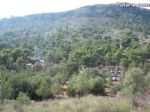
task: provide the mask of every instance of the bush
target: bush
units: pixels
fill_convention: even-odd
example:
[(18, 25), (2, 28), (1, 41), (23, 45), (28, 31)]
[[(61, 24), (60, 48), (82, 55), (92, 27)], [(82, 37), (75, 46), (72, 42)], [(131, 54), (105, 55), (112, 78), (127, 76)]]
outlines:
[(84, 70), (84, 74), (85, 73), (90, 76), (93, 77), (100, 76), (101, 77), (102, 76), (96, 68), (87, 68)]
[(19, 92), (19, 94), (17, 98), (18, 103), (23, 105), (27, 105), (31, 103), (30, 99), (25, 93), (21, 92)]
[(18, 95), (20, 91), (27, 93), (31, 94), (30, 93), (29, 90), (31, 90), (31, 84), (30, 86), (28, 79), (27, 81), (27, 76), (25, 74), (21, 73), (21, 74), (14, 75), (10, 77), (8, 81), (11, 86), (12, 90), (13, 90), (12, 93), (12, 98), (16, 98)]
[(57, 94), (62, 92), (62, 89), (60, 83), (56, 82), (52, 84), (51, 87), (52, 94)]
[(69, 79), (73, 74), (78, 72), (79, 68), (78, 64), (74, 63), (68, 63), (70, 62), (66, 63), (56, 64), (50, 67), (46, 72), (46, 74), (47, 74), (53, 77), (54, 76), (57, 74), (60, 74), (61, 73), (65, 79)]
[(105, 91), (104, 90), (104, 81), (101, 77), (97, 77), (99, 76), (92, 78), (94, 77), (89, 77), (89, 75), (85, 74), (78, 74), (80, 75), (76, 75), (71, 78), (68, 82), (68, 95), (73, 96), (79, 95), (80, 96), (87, 95), (85, 94), (91, 93), (97, 95), (104, 95)]
[(145, 77), (145, 81), (146, 89), (149, 90), (150, 90), (150, 73), (148, 73)]
[(11, 95), (12, 90), (10, 85), (7, 81), (0, 78), (0, 104), (3, 104), (4, 103), (4, 99), (9, 99)]
[(38, 96), (42, 96), (43, 99), (47, 99), (48, 97), (52, 96), (52, 93), (51, 86), (48, 82), (44, 81), (42, 81), (40, 85), (36, 91), (36, 93)]
[(138, 68), (133, 68), (129, 71), (127, 72), (129, 73), (127, 73), (123, 82), (124, 87), (124, 91), (125, 93), (123, 94), (134, 95), (135, 95), (139, 93), (143, 93), (144, 92), (146, 88), (144, 87), (146, 87), (145, 83), (146, 85), (145, 81), (144, 74), (142, 70)]
[(78, 75), (73, 76), (70, 80), (69, 79), (67, 86), (68, 84), (68, 94), (69, 96), (73, 96), (77, 95), (82, 96), (88, 93), (89, 91), (89, 85), (88, 87), (89, 83), (88, 82), (88, 78), (86, 74), (80, 74)]
[(4, 69), (3, 71), (0, 64), (0, 103), (4, 104), (2, 103), (4, 103), (4, 99), (6, 99), (10, 98), (11, 94), (11, 87), (9, 83), (7, 81), (6, 75), (4, 71)]
[(142, 68), (145, 74), (149, 72), (150, 72), (150, 65), (148, 64), (144, 64)]
[(90, 93), (94, 94), (95, 95), (104, 95), (105, 91), (105, 89), (104, 80), (100, 77), (96, 77), (94, 78), (90, 78), (89, 82), (90, 84)]
[(14, 106), (13, 104), (15, 110), (18, 112), (24, 112), (24, 107), (25, 105), (29, 105), (31, 103), (30, 99), (25, 93), (21, 92), (20, 91), (17, 98), (17, 102), (15, 104), (14, 102)]
[(122, 90), (123, 86), (122, 84), (116, 84), (118, 85), (113, 85), (111, 88), (111, 92), (112, 94), (116, 94), (120, 91)]
[(149, 90), (149, 83), (150, 85), (148, 75), (145, 75), (143, 71), (139, 68), (132, 68), (132, 69), (128, 71), (123, 82), (123, 88), (121, 92), (120, 91), (121, 95), (127, 96), (133, 98), (136, 96), (140, 96), (144, 94), (145, 92)]
[(106, 82), (109, 87), (113, 85), (112, 80), (112, 76), (108, 76), (110, 77), (106, 78)]

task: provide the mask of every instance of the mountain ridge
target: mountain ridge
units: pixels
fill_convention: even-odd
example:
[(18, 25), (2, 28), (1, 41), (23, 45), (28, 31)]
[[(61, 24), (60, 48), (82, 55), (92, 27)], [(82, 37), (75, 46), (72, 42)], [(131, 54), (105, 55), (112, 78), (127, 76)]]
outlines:
[(69, 30), (69, 35), (72, 33), (78, 33), (78, 35), (82, 35), (82, 37), (84, 37), (88, 36), (88, 37), (92, 36), (96, 34), (108, 35), (112, 35), (113, 37), (114, 32), (112, 31), (116, 30), (120, 32), (116, 35), (123, 33), (122, 32), (118, 30), (124, 30), (126, 33), (126, 30), (139, 33), (139, 32), (150, 35), (150, 30), (149, 32), (150, 26), (150, 10), (134, 7), (119, 7), (115, 4), (106, 4), (108, 5), (101, 4), (97, 4), (99, 5), (94, 5), (86, 6), (73, 10), (63, 12), (53, 13), (47, 13), (31, 15), (20, 17), (16, 17), (8, 19), (4, 19), (0, 20), (0, 39), (8, 37), (8, 38), (13, 36), (14, 35), (18, 38), (23, 37), (24, 32), (26, 32), (31, 39), (34, 34), (36, 38), (37, 37), (40, 36), (45, 37), (43, 35), (47, 34), (53, 37), (56, 33), (60, 32), (61, 34), (61, 31), (65, 37)]

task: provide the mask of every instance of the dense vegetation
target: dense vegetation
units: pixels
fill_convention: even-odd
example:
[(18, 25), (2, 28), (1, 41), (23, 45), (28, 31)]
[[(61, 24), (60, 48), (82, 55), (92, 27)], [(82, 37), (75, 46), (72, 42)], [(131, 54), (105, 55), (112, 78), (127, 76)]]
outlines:
[[(67, 95), (71, 97), (81, 97), (88, 94), (99, 95), (106, 95), (105, 87), (111, 89), (110, 93), (128, 97), (135, 101), (135, 97), (144, 95), (150, 90), (150, 79), (149, 75), (150, 69), (150, 19), (149, 10), (132, 7), (130, 8), (123, 8), (112, 5), (96, 5), (94, 6), (88, 6), (75, 10), (66, 12), (50, 14), (41, 14), (22, 17), (16, 17), (8, 19), (4, 19), (0, 20), (0, 98), (3, 104), (5, 99), (16, 99), (19, 103), (16, 107), (20, 106), (19, 104), (25, 105), (30, 103), (30, 99), (37, 100), (43, 100), (55, 98), (55, 95), (64, 93), (63, 86), (67, 86)], [(121, 79), (119, 85), (114, 85), (112, 82), (112, 75), (111, 70), (115, 67), (119, 67), (121, 72), (120, 75)], [(112, 112), (124, 112), (132, 110), (125, 101), (125, 110), (120, 110), (121, 108), (119, 103), (115, 103), (119, 110), (112, 110)], [(98, 102), (97, 106), (102, 106), (104, 105)], [(75, 109), (71, 105), (70, 109)], [(92, 111), (97, 111), (96, 108)], [(107, 102), (111, 104), (114, 102)], [(86, 104), (91, 105), (92, 103)], [(74, 110), (75, 112), (79, 111)]]

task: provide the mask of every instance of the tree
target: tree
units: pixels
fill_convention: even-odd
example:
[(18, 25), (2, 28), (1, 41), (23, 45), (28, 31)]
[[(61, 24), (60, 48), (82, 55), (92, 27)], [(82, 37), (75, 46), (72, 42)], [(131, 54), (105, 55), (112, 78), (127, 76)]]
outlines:
[(5, 75), (4, 70), (1, 66), (0, 69), (0, 96), (1, 102), (3, 105), (4, 101), (5, 98), (9, 98), (11, 95), (11, 89), (9, 84), (6, 79)]

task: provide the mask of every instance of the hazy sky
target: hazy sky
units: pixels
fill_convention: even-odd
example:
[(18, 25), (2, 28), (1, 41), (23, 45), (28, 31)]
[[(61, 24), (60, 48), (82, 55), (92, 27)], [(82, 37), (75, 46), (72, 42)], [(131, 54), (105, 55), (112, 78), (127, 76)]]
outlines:
[(118, 2), (125, 1), (132, 3), (141, 3), (141, 2), (142, 1), (142, 3), (146, 3), (150, 3), (150, 0), (5, 0), (0, 0), (0, 18), (8, 17), (13, 16), (21, 16), (25, 15), (38, 13), (51, 12), (56, 12), (65, 11), (73, 9), (87, 5), (98, 4), (114, 3)]

